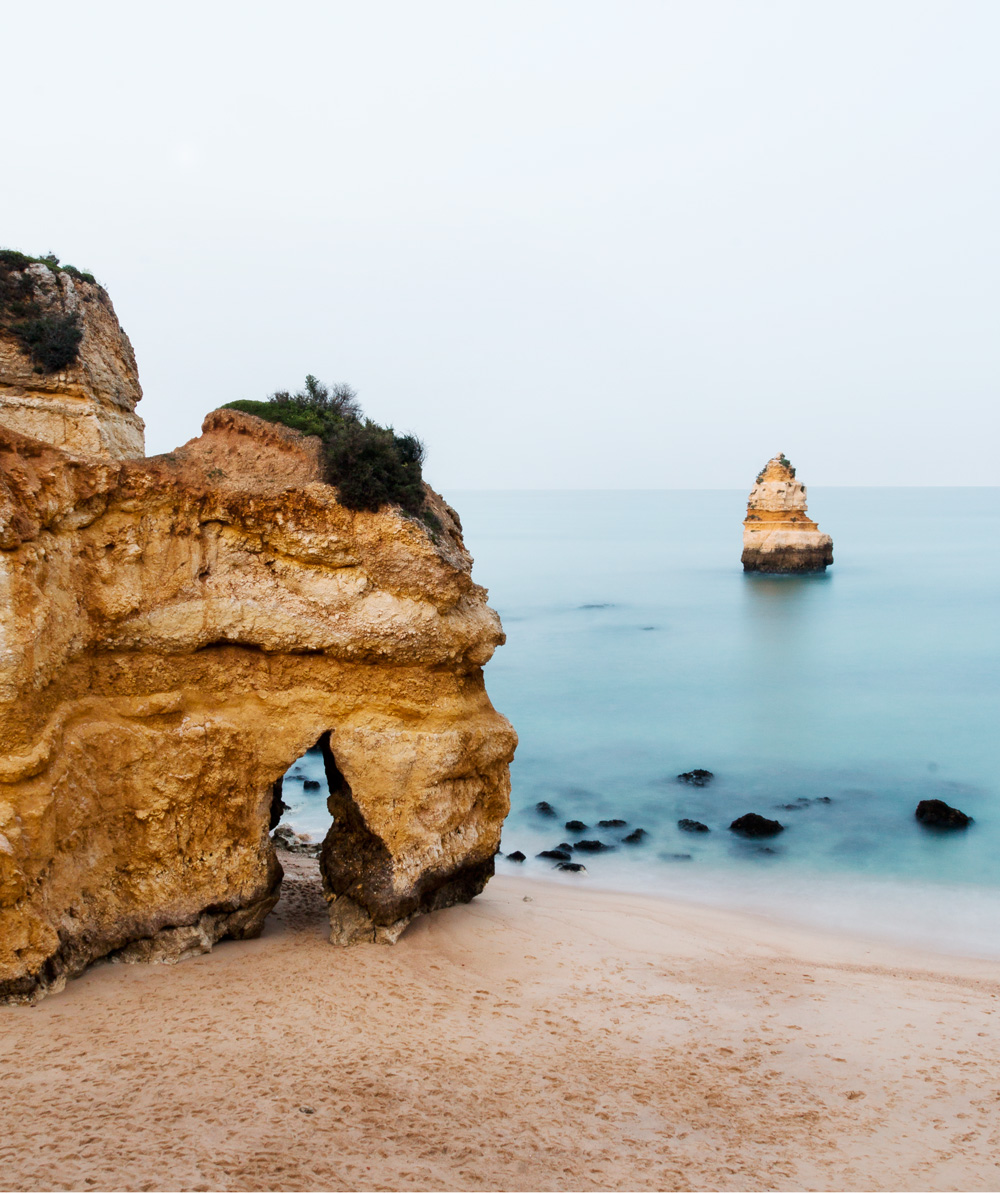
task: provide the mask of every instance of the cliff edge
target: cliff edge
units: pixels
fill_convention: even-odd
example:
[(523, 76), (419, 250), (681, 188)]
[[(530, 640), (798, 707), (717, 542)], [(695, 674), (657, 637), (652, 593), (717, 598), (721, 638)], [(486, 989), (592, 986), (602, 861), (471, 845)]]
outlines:
[(742, 562), (744, 570), (771, 573), (792, 573), (821, 571), (834, 562), (832, 537), (819, 531), (817, 524), (807, 516), (806, 487), (796, 479), (795, 470), (783, 453), (768, 461), (758, 476), (749, 496), (744, 528)]
[[(394, 940), (414, 915), (473, 897), (489, 880), (509, 799), (509, 767), (517, 737), (486, 695), (481, 668), (504, 638), (499, 619), (475, 583), (456, 512), (428, 488), (426, 501), (439, 530), (388, 505), (377, 512), (347, 510), (324, 477), (319, 440), (230, 409), (209, 414), (200, 437), (164, 457), (126, 460), (129, 436), (101, 435), (99, 425), (130, 428), (129, 359), (103, 305), (108, 340), (85, 331), (78, 365), (52, 390), (42, 390), (9, 353), (0, 358), (0, 578), (6, 597), (0, 612), (0, 999), (31, 1001), (98, 959), (172, 961), (207, 949), (220, 938), (254, 936), (277, 899), (282, 874), (268, 835), (274, 787), (291, 763), (319, 743), (330, 780), (332, 824), (320, 858), (334, 941)], [(91, 415), (67, 422), (46, 415), (65, 402), (69, 386)], [(110, 395), (101, 380), (110, 374), (125, 387)], [(41, 413), (24, 435), (25, 409)], [(40, 406), (23, 405), (29, 387)]]
[(142, 395), (132, 345), (120, 325), (107, 292), (91, 276), (71, 267), (60, 267), (55, 258), (39, 261), (9, 250), (0, 250), (0, 425), (68, 451), (119, 460), (144, 456), (144, 424), (134, 410)]

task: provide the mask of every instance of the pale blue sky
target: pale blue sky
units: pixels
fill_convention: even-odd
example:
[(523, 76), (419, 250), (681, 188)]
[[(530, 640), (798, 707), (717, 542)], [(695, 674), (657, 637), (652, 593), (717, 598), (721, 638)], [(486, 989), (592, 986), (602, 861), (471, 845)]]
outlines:
[(783, 449), (809, 484), (999, 484), (1000, 326), (1000, 5), (993, 0), (737, 1), (374, 0), (348, 3), (34, 3), (4, 11), (4, 181), (0, 193), (0, 243), (89, 267), (106, 283), (139, 357), (149, 452), (165, 450), (194, 435), (211, 407), (296, 384), (306, 372), (353, 383), (370, 415), (422, 435), (428, 446), (427, 476), (437, 488), (749, 486), (763, 460)]

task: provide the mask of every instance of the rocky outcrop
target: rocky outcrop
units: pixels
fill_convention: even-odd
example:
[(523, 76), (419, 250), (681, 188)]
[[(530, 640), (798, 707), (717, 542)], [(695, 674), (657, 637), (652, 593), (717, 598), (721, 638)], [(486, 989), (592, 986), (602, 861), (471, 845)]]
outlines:
[(745, 571), (773, 573), (791, 573), (821, 571), (833, 562), (833, 545), (830, 536), (819, 531), (817, 524), (807, 517), (806, 487), (795, 478), (795, 470), (782, 454), (771, 459), (758, 476), (749, 497), (744, 527), (742, 562)]
[(13, 307), (15, 298), (29, 296), (36, 321), (71, 320), (83, 335), (73, 363), (49, 373), (37, 363), (5, 321), (0, 321), (0, 425), (70, 452), (118, 460), (144, 456), (143, 423), (134, 411), (141, 394), (132, 346), (118, 322), (112, 303), (103, 287), (79, 274), (33, 262), (13, 269), (0, 260), (0, 279)]
[[(107, 342), (92, 337), (72, 378), (80, 396), (91, 385), (95, 452), (65, 451), (67, 423), (39, 418), (33, 439), (19, 432), (24, 387), (2, 375), (0, 424), (0, 923), (0, 997), (25, 1001), (58, 987), (96, 958), (171, 961), (208, 948), (219, 938), (256, 935), (277, 898), (281, 873), (269, 835), (281, 775), (309, 748), (321, 744), (329, 779), (333, 822), (320, 859), (335, 942), (394, 940), (414, 915), (472, 897), (489, 879), (509, 801), (509, 765), (517, 737), (486, 696), (481, 668), (504, 638), (499, 619), (474, 581), (457, 514), (430, 490), (427, 500), (440, 531), (389, 506), (376, 513), (345, 509), (324, 481), (318, 440), (231, 410), (209, 414), (200, 437), (165, 457), (126, 459), (120, 438), (98, 434), (130, 411), (124, 344), (109, 305), (104, 316)], [(109, 373), (122, 379), (121, 405), (102, 388)], [(57, 408), (66, 390), (34, 391)]]
[(972, 822), (974, 818), (938, 799), (928, 799), (919, 801), (915, 811), (915, 818), (924, 825), (936, 828), (967, 828)]
[(784, 826), (779, 822), (751, 812), (736, 819), (730, 824), (730, 830), (742, 836), (755, 838), (773, 836), (783, 831)]

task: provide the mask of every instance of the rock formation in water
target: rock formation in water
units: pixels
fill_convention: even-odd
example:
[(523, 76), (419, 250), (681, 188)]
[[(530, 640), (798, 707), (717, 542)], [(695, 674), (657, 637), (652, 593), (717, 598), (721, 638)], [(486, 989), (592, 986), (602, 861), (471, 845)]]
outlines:
[[(229, 409), (208, 415), (201, 437), (162, 457), (141, 458), (141, 424), (132, 410), (140, 395), (131, 348), (103, 291), (69, 277), (82, 309), (79, 362), (56, 375), (37, 374), (16, 338), (0, 327), (0, 834), (0, 998), (27, 1001), (59, 986), (95, 959), (174, 960), (206, 950), (219, 938), (255, 936), (278, 896), (281, 873), (268, 833), (281, 775), (311, 746), (322, 745), (334, 821), (322, 848), (321, 864), (334, 942), (393, 941), (415, 914), (472, 898), (490, 878), (506, 812), (515, 733), (487, 698), (481, 668), (504, 638), (499, 619), (474, 581), (457, 514), (430, 489), (426, 498), (439, 530), (388, 506), (375, 513), (345, 509), (323, 477), (319, 440)], [(57, 276), (39, 281), (43, 289), (69, 284)]]
[(821, 571), (834, 562), (832, 537), (819, 531), (817, 525), (806, 514), (806, 487), (795, 478), (795, 470), (784, 455), (780, 454), (770, 460), (758, 476), (749, 497), (744, 527), (742, 562), (744, 570), (771, 573), (791, 573)]

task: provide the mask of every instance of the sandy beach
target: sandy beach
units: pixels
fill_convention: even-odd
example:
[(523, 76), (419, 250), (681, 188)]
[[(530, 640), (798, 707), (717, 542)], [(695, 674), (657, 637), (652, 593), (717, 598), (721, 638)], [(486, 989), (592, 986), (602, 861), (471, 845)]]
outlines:
[(899, 951), (698, 907), (589, 890), (583, 881), (547, 884), (498, 877), (474, 903), (417, 920), (396, 946), (330, 947), (315, 861), (286, 854), (284, 896), (260, 940), (227, 944), (175, 966), (98, 966), (34, 1008), (1, 1008), (3, 1110), (0, 1114), (0, 1186), (8, 1189), (359, 1190), (797, 1189), (996, 1190), (1000, 1180), (1000, 964)]

